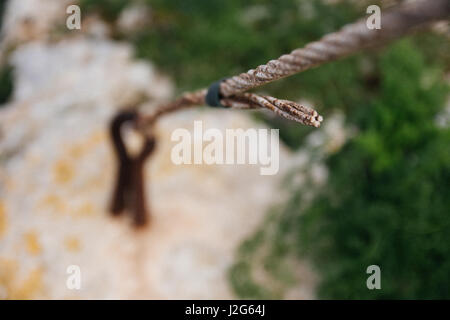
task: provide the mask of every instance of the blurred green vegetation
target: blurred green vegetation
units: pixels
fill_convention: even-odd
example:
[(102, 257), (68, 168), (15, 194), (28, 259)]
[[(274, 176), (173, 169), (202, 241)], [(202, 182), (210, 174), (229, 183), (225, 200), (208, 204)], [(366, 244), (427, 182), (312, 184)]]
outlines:
[[(13, 90), (13, 73), (12, 68), (8, 65), (0, 65), (0, 106), (8, 101), (12, 94)], [(0, 4), (0, 32), (2, 28), (2, 23), (5, 7), (6, 2), (2, 1)]]
[[(343, 148), (325, 160), (329, 170), (329, 180), (325, 187), (319, 189), (311, 201), (304, 197), (314, 187), (307, 183), (302, 187), (290, 188), (291, 196), (287, 203), (272, 210), (258, 232), (244, 242), (230, 271), (230, 281), (237, 294), (244, 298), (279, 298), (294, 282), (290, 259), (307, 256), (311, 258), (321, 278), (318, 294), (322, 298), (450, 298), (450, 254), (449, 211), (450, 139), (449, 128), (437, 128), (434, 121), (448, 95), (448, 87), (444, 85), (443, 74), (450, 72), (450, 43), (442, 36), (423, 32), (384, 48), (374, 49), (276, 82), (260, 89), (278, 97), (307, 100), (326, 117), (336, 109), (345, 112), (347, 124), (358, 128), (358, 134), (347, 142)], [(329, 33), (365, 14), (365, 7), (346, 0), (331, 4), (321, 0), (288, 0), (284, 1), (254, 0), (243, 1), (141, 0), (152, 8), (149, 27), (129, 35), (115, 29), (115, 38), (133, 42), (138, 57), (150, 60), (172, 77), (181, 91), (205, 87), (214, 80), (247, 70)], [(312, 129), (258, 113), (258, 118), (279, 129), (281, 138), (292, 148), (304, 147), (304, 138)], [(123, 8), (140, 1), (110, 0), (81, 0), (83, 10), (98, 13), (114, 24)], [(382, 290), (367, 290), (365, 269), (372, 264), (380, 265), (382, 274)], [(269, 284), (254, 279), (255, 269), (262, 269), (271, 279)]]
[(1, 31), (3, 16), (5, 8), (6, 1), (1, 1), (0, 4), (0, 29)]
[(8, 65), (4, 65), (6, 66), (0, 67), (0, 105), (1, 105), (7, 102), (10, 98), (12, 94), (13, 90), (13, 68)]
[[(293, 219), (299, 228), (293, 231), (302, 251), (313, 257), (324, 278), (319, 293), (322, 298), (378, 298), (429, 299), (450, 298), (450, 160), (450, 128), (438, 128), (435, 123), (437, 113), (442, 110), (448, 93), (448, 87), (443, 83), (439, 65), (426, 66), (418, 48), (407, 41), (401, 41), (380, 58), (380, 88), (378, 96), (370, 101), (365, 111), (355, 122), (360, 130), (359, 134), (348, 142), (342, 150), (328, 159), (327, 163), (330, 173), (328, 183), (305, 212)], [(382, 290), (367, 290), (365, 268), (372, 264), (380, 265), (382, 275)], [(302, 201), (297, 195), (291, 201)]]
[(118, 18), (121, 11), (129, 5), (137, 2), (138, 1), (120, 0), (80, 0), (79, 4), (81, 7), (83, 13), (88, 12), (95, 12), (99, 14), (103, 19), (109, 22), (114, 22)]

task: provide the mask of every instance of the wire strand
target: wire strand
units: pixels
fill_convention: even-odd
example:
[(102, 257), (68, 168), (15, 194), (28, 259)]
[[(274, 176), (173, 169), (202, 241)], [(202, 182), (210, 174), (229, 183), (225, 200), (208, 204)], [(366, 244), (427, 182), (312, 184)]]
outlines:
[[(251, 89), (306, 70), (334, 60), (339, 59), (358, 52), (363, 49), (377, 45), (401, 36), (424, 24), (447, 18), (450, 13), (450, 0), (422, 0), (402, 5), (394, 9), (382, 13), (382, 29), (369, 29), (364, 18), (352, 24), (346, 25), (339, 31), (327, 35), (318, 41), (310, 43), (303, 48), (297, 49), (276, 59), (236, 76), (224, 80), (220, 85), (221, 102), (223, 106), (239, 109), (255, 109), (260, 108), (267, 109), (284, 118), (315, 127), (319, 127), (323, 119), (315, 110), (301, 106), (294, 102), (246, 92)], [(146, 115), (141, 115), (138, 126), (143, 130), (152, 125), (160, 117), (166, 114), (183, 109), (205, 104), (207, 89), (202, 89), (197, 91), (185, 93), (175, 101), (159, 106), (152, 112)]]

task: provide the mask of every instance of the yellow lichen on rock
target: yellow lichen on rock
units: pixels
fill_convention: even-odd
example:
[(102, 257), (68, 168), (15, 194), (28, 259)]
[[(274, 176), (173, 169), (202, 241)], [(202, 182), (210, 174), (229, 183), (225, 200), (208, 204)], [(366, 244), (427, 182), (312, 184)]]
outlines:
[(67, 155), (72, 159), (78, 159), (82, 157), (87, 154), (95, 148), (104, 143), (107, 138), (106, 132), (102, 131), (95, 131), (85, 140), (81, 142), (76, 143), (68, 147), (67, 151)]
[(105, 142), (108, 138), (107, 132), (103, 130), (96, 130), (90, 135), (88, 140), (87, 143), (87, 149), (90, 150), (96, 147), (101, 144), (105, 143)]
[(67, 152), (71, 159), (77, 159), (81, 157), (85, 152), (84, 146), (81, 144), (76, 144), (72, 146), (71, 145)]
[(30, 231), (26, 233), (25, 234), (24, 236), (26, 248), (28, 253), (32, 255), (37, 255), (41, 253), (42, 249), (41, 245), (39, 241), (37, 233), (34, 231)]
[(10, 259), (4, 259), (0, 258), (0, 290), (1, 294), (0, 299), (7, 299), (22, 300), (35, 298), (40, 293), (43, 288), (42, 279), (42, 269), (40, 268), (33, 269), (28, 275), (24, 281), (19, 281), (18, 276), (19, 264), (17, 261)]
[(93, 206), (92, 203), (88, 202), (83, 202), (79, 207), (75, 208), (73, 212), (73, 216), (79, 218), (84, 218), (91, 217), (93, 216), (95, 211)]
[(13, 290), (12, 289), (14, 285), (14, 281), (16, 277), (16, 272), (18, 264), (15, 260), (9, 259), (0, 258), (0, 292), (1, 294), (0, 299), (8, 299), (8, 298)]
[(0, 238), (6, 233), (7, 227), (7, 219), (5, 206), (3, 202), (1, 200), (0, 202)]
[(73, 178), (75, 174), (73, 166), (69, 161), (65, 160), (60, 160), (55, 163), (55, 164), (53, 169), (55, 181), (58, 183), (63, 184), (69, 183)]
[(48, 194), (41, 200), (39, 204), (42, 209), (50, 209), (56, 212), (56, 213), (60, 213), (64, 212), (66, 208), (65, 204), (61, 198), (57, 195), (52, 193), (53, 194)]
[(64, 244), (66, 249), (71, 252), (79, 252), (81, 248), (81, 246), (80, 242), (78, 238), (74, 236), (67, 236), (64, 241)]
[(43, 275), (42, 269), (38, 268), (30, 272), (27, 278), (16, 288), (10, 288), (13, 290), (9, 290), (10, 294), (10, 299), (19, 300), (24, 300), (33, 299), (41, 291), (43, 287), (42, 280), (42, 273)]

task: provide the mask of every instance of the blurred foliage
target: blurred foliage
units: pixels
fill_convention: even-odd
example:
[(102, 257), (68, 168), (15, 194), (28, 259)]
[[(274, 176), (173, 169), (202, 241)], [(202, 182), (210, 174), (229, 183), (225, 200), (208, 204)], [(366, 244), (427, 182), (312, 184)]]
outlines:
[[(360, 134), (350, 140), (344, 148), (328, 160), (330, 176), (327, 184), (303, 215), (298, 215), (294, 218), (299, 229), (293, 229), (302, 249), (312, 256), (323, 275), (319, 295), (328, 298), (378, 298), (427, 299), (450, 298), (450, 221), (450, 128), (438, 128), (435, 123), (436, 116), (443, 107), (448, 93), (448, 87), (441, 81), (442, 75), (438, 68), (425, 65), (419, 50), (406, 41), (402, 41), (381, 57), (379, 67), (381, 79), (380, 91), (376, 98), (370, 101), (365, 111), (355, 122), (360, 130)], [(380, 265), (382, 276), (382, 290), (367, 290), (365, 268), (373, 264)], [(302, 201), (297, 196), (290, 201)]]
[[(322, 279), (319, 289), (320, 298), (449, 298), (450, 246), (448, 227), (449, 195), (450, 136), (448, 128), (438, 128), (434, 123), (435, 116), (443, 107), (448, 90), (442, 83), (442, 72), (450, 72), (450, 42), (440, 35), (421, 33), (383, 49), (374, 49), (344, 60), (334, 62), (266, 86), (261, 89), (275, 96), (294, 100), (305, 99), (325, 116), (335, 109), (345, 111), (348, 124), (357, 127), (360, 133), (326, 161), (330, 172), (328, 184), (312, 200), (304, 199), (313, 187), (308, 184), (291, 189), (291, 197), (286, 204), (271, 211), (261, 229), (242, 245), (230, 273), (231, 284), (239, 296), (246, 298), (279, 298), (294, 281), (291, 257), (311, 256)], [(131, 34), (123, 34), (116, 29), (115, 38), (133, 42), (138, 57), (150, 60), (174, 79), (180, 92), (206, 86), (216, 79), (240, 73), (310, 42), (365, 14), (365, 6), (344, 0), (333, 4), (322, 0), (290, 0), (282, 1), (260, 0), (212, 0), (206, 1), (184, 0), (81, 0), (82, 9), (98, 13), (114, 24), (122, 10), (133, 3), (145, 3), (151, 7), (150, 26)], [(303, 146), (303, 138), (313, 129), (258, 113), (258, 117), (280, 130), (280, 137), (293, 149)], [(382, 290), (369, 291), (366, 287), (366, 267), (378, 263), (382, 273)], [(253, 274), (261, 270), (271, 276), (270, 284), (255, 280)]]
[(13, 68), (8, 65), (6, 65), (0, 68), (0, 105), (1, 105), (7, 102), (10, 98), (12, 94), (13, 90)]
[(0, 4), (0, 29), (1, 31), (3, 17), (5, 9), (6, 1), (1, 1)]
[(121, 0), (80, 0), (79, 3), (82, 9), (82, 12), (95, 12), (99, 14), (104, 19), (110, 22), (114, 22), (118, 17), (122, 10), (126, 7), (131, 3), (135, 2), (137, 1)]
[[(306, 196), (313, 187), (311, 182), (293, 190), (287, 204), (277, 210), (276, 216), (244, 244), (231, 274), (232, 283), (241, 296), (248, 298), (260, 298), (262, 292), (269, 292), (269, 287), (259, 288), (257, 281), (252, 281), (251, 265), (258, 257), (257, 251), (265, 251), (263, 257), (256, 261), (264, 266), (266, 273), (280, 283), (279, 276), (274, 273), (291, 254), (310, 257), (322, 278), (318, 292), (320, 298), (359, 299), (435, 299), (450, 298), (450, 234), (448, 230), (450, 223), (450, 129), (435, 126), (436, 116), (443, 108), (449, 90), (442, 80), (441, 67), (426, 65), (418, 47), (404, 39), (381, 56), (378, 61), (380, 77), (379, 93), (360, 107), (361, 111), (350, 121), (358, 128), (359, 134), (349, 140), (341, 150), (327, 159), (329, 176), (327, 184), (316, 191), (317, 195), (309, 205)], [(381, 290), (368, 290), (366, 286), (366, 267), (374, 264), (381, 267)], [(247, 285), (238, 280), (245, 273)], [(276, 292), (265, 296), (271, 298), (279, 296)], [(264, 238), (260, 234), (271, 234)], [(253, 250), (247, 250), (250, 243)]]
[[(0, 65), (0, 106), (5, 103), (9, 100), (12, 94), (13, 90), (13, 71), (11, 66), (7, 65)], [(3, 17), (6, 3), (7, 1), (0, 1), (0, 32), (2, 28)]]

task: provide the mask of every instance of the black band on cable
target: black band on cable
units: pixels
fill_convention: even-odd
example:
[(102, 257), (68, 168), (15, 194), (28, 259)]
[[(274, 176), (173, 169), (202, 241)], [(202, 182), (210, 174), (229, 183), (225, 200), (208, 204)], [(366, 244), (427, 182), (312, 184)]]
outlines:
[(207, 92), (205, 99), (206, 104), (212, 107), (214, 107), (227, 108), (221, 104), (220, 101), (223, 98), (220, 92), (220, 85), (222, 81), (226, 80), (226, 78), (217, 81), (210, 85)]

